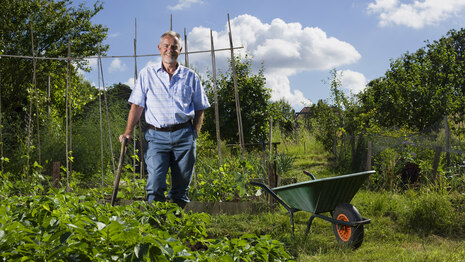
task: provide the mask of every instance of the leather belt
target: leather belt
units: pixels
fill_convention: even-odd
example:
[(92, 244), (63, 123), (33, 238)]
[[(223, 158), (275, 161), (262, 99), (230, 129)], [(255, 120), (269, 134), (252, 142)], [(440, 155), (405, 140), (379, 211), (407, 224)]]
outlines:
[(168, 132), (173, 132), (183, 128), (187, 127), (191, 125), (191, 121), (187, 121), (187, 122), (179, 124), (177, 124), (165, 127), (156, 127), (152, 125), (149, 125), (149, 128), (157, 131)]

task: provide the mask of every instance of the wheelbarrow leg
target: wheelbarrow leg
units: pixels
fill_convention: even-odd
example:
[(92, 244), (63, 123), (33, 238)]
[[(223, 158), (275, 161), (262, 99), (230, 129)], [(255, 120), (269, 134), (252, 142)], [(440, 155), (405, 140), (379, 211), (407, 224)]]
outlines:
[(287, 204), (271, 189), (266, 185), (262, 183), (254, 181), (249, 182), (253, 185), (258, 186), (264, 189), (273, 197), (285, 208), (287, 209), (290, 215), (291, 235), (293, 241), (295, 241), (294, 230), (294, 224), (293, 213), (299, 210), (291, 208), (288, 204)]
[(314, 218), (316, 217), (312, 214), (312, 215), (309, 219), (307, 223), (307, 227), (305, 233), (305, 238), (306, 238), (308, 234)]
[(290, 216), (290, 221), (291, 231), (291, 235), (292, 241), (295, 241), (295, 231), (294, 226), (293, 211), (292, 209), (288, 209)]

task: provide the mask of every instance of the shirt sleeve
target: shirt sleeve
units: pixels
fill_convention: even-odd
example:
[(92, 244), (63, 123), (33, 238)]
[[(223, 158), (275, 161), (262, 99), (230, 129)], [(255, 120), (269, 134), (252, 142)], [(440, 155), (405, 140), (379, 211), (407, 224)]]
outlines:
[(210, 107), (210, 102), (209, 104), (208, 98), (204, 89), (200, 81), (200, 79), (198, 75), (196, 75), (195, 79), (195, 83), (193, 99), (194, 107), (194, 111), (197, 111), (206, 109)]
[(145, 78), (145, 75), (142, 71), (139, 75), (138, 79), (137, 79), (134, 87), (128, 100), (129, 103), (135, 104), (144, 108), (146, 107), (146, 91), (142, 88), (143, 84), (142, 84)]

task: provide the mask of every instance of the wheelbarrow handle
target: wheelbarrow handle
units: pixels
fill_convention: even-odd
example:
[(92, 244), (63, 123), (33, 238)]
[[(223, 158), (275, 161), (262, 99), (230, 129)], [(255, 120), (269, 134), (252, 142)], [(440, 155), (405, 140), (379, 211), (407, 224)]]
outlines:
[(315, 176), (308, 171), (304, 170), (303, 169), (303, 173), (311, 177), (312, 180), (316, 180)]
[(119, 160), (118, 165), (117, 173), (116, 173), (113, 185), (113, 191), (111, 201), (111, 205), (114, 206), (116, 201), (118, 191), (119, 187), (119, 184), (121, 176), (122, 169), (124, 156), (125, 155), (129, 139), (127, 137), (123, 137), (123, 140), (121, 144), (121, 148)]
[(290, 212), (291, 212), (292, 208), (281, 199), (274, 191), (265, 184), (260, 182), (252, 181), (250, 181), (250, 184), (261, 187), (262, 188), (265, 190), (272, 196), (282, 205)]

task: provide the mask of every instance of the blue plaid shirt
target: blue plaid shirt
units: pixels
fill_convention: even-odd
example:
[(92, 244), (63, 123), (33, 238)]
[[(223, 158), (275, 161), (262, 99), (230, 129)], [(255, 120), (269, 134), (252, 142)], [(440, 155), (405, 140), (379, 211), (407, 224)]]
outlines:
[(134, 88), (128, 101), (145, 108), (145, 116), (146, 122), (156, 127), (163, 127), (186, 122), (193, 119), (196, 111), (205, 109), (210, 107), (207, 97), (201, 83), (198, 75), (192, 70), (183, 66), (179, 65), (170, 82), (169, 74), (163, 68), (161, 62), (158, 65), (148, 66), (142, 69), (140, 72)]

